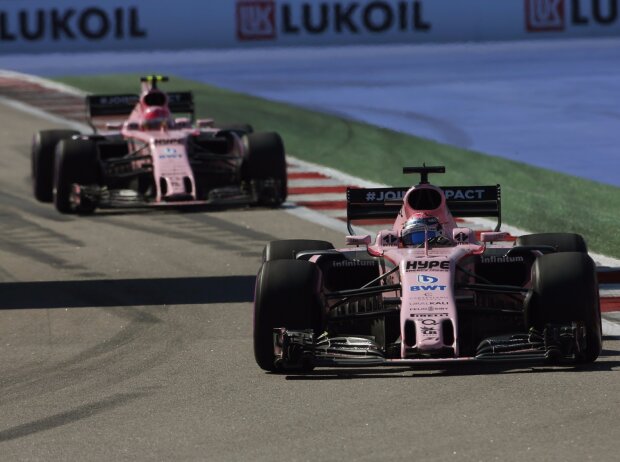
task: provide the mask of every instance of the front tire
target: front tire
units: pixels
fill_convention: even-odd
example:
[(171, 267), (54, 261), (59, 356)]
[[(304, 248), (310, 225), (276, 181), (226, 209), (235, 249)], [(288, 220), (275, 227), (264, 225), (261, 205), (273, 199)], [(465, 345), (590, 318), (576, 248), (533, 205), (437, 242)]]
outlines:
[(100, 183), (100, 174), (97, 156), (97, 146), (95, 141), (80, 139), (62, 140), (56, 147), (54, 181), (54, 202), (57, 210), (62, 214), (80, 213), (85, 214), (94, 211), (94, 204), (79, 204), (75, 206), (71, 201), (71, 196), (73, 185), (91, 185)]
[(323, 326), (322, 305), (320, 299), (321, 274), (315, 264), (305, 261), (289, 260), (266, 261), (262, 266), (257, 277), (254, 305), (254, 330), (253, 334), (255, 359), (259, 367), (267, 371), (273, 372), (278, 370), (275, 364), (273, 330), (282, 327), (295, 330), (313, 329), (315, 333), (319, 333)]
[(526, 307), (526, 324), (542, 332), (546, 324), (569, 324), (576, 322), (584, 326), (586, 334), (585, 351), (577, 353), (575, 359), (579, 362), (589, 363), (596, 360), (602, 350), (602, 335), (600, 305), (595, 263), (586, 253), (578, 252), (562, 252), (540, 256), (534, 263), (532, 270), (532, 292)]
[(33, 138), (31, 149), (31, 169), (33, 185), (33, 192), (36, 199), (41, 202), (48, 203), (53, 202), (53, 187), (55, 150), (57, 145), (61, 140), (68, 139), (79, 134), (79, 132), (72, 130), (43, 130), (36, 133)]

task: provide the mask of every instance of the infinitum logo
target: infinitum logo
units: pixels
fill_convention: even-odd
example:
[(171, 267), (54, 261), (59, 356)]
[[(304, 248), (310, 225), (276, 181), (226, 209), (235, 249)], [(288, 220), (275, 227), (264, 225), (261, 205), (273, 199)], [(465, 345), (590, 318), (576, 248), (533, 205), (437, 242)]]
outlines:
[(527, 30), (531, 32), (546, 31), (561, 31), (565, 29), (564, 0), (525, 0), (526, 20)]
[(237, 2), (236, 10), (237, 20), (237, 35), (239, 40), (266, 40), (276, 38), (275, 2), (268, 0), (241, 0)]

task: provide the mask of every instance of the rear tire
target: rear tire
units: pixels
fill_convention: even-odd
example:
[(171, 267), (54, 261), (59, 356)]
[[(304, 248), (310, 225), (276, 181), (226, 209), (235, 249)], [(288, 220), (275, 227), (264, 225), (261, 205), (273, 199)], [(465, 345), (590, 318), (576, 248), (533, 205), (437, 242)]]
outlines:
[(34, 196), (39, 202), (49, 203), (53, 202), (53, 189), (54, 167), (55, 150), (57, 145), (61, 140), (68, 139), (81, 133), (74, 130), (43, 130), (36, 133), (33, 138), (31, 150), (31, 166)]
[(274, 328), (284, 327), (288, 329), (297, 330), (313, 329), (316, 334), (320, 333), (323, 326), (322, 305), (320, 299), (321, 274), (319, 269), (312, 263), (306, 261), (290, 260), (266, 261), (262, 266), (257, 277), (254, 305), (254, 347), (255, 359), (259, 367), (267, 371), (273, 372), (278, 370), (275, 364), (273, 333)]
[(334, 246), (330, 242), (319, 240), (311, 240), (292, 239), (288, 240), (280, 240), (268, 242), (263, 251), (263, 261), (286, 260), (293, 260), (298, 252), (313, 250), (327, 250), (334, 249)]
[(75, 208), (71, 203), (71, 195), (73, 184), (84, 185), (100, 184), (100, 171), (97, 158), (97, 142), (90, 140), (78, 139), (76, 140), (63, 140), (56, 146), (54, 181), (54, 202), (57, 210), (63, 214), (78, 213), (84, 214), (93, 212), (95, 208), (94, 204), (81, 204)]
[(555, 247), (558, 252), (580, 252), (587, 253), (587, 246), (585, 240), (581, 235), (573, 233), (540, 233), (538, 234), (525, 235), (517, 238), (515, 245), (518, 246), (537, 246), (542, 245)]
[(285, 152), (281, 137), (277, 133), (270, 132), (266, 133), (253, 133), (244, 137), (244, 142), (246, 146), (247, 157), (242, 167), (242, 180), (257, 185), (257, 204), (275, 207), (280, 205), (286, 200), (287, 192), (287, 178)]
[(594, 362), (602, 350), (602, 335), (600, 305), (595, 263), (586, 253), (578, 252), (562, 252), (540, 256), (534, 263), (532, 270), (532, 292), (526, 306), (525, 312), (527, 325), (541, 331), (546, 324), (569, 324), (574, 321), (580, 323), (586, 328), (586, 347), (584, 351), (576, 355), (576, 361), (587, 363)]

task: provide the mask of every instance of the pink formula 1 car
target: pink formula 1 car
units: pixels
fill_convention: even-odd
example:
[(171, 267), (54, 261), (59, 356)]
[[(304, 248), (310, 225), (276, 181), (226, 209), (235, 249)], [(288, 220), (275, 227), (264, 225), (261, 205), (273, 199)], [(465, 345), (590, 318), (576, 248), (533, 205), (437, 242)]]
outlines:
[[(438, 187), (428, 184), (428, 174), (445, 172), (443, 167), (404, 168), (405, 173), (421, 173), (421, 183), (411, 188), (351, 189), (347, 191), (350, 248), (337, 250), (326, 241), (290, 240), (269, 242), (264, 251), (264, 261), (257, 278), (254, 309), (254, 350), (258, 366), (269, 371), (329, 366), (413, 365), (424, 363), (493, 360), (532, 360), (593, 362), (601, 352), (602, 337), (597, 278), (594, 263), (587, 253), (584, 239), (577, 234), (557, 233), (525, 235), (512, 242), (508, 234), (501, 232), (500, 186)], [(370, 235), (352, 235), (351, 220), (395, 219), (391, 228), (379, 232), (373, 242)], [(458, 227), (454, 217), (498, 217), (495, 232), (482, 232), (479, 238), (471, 229)]]
[(211, 119), (194, 121), (193, 95), (189, 92), (165, 93), (158, 88), (158, 82), (168, 81), (164, 76), (141, 77), (142, 95), (95, 95), (87, 97), (88, 118), (95, 134), (85, 135), (69, 130), (47, 130), (36, 133), (32, 146), (32, 172), (35, 198), (43, 202), (53, 202), (61, 213), (88, 213), (97, 208), (170, 205), (247, 203), (276, 206), (286, 200), (287, 190), (286, 162), (282, 140), (277, 133), (254, 133), (251, 126), (244, 124), (218, 128)]

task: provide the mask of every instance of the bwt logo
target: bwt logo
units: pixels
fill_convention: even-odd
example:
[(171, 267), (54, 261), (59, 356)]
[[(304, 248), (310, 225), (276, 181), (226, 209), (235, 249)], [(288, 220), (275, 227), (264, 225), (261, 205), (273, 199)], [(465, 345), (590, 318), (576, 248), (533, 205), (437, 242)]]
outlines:
[(527, 28), (528, 31), (545, 31), (564, 30), (565, 26), (564, 4), (564, 0), (525, 0)]
[(445, 290), (447, 286), (443, 285), (416, 285), (410, 287), (410, 291), (414, 292), (425, 291), (445, 291)]
[(273, 1), (267, 0), (262, 1), (258, 0), (249, 0), (247, 1), (238, 1), (236, 6), (237, 24), (237, 35), (239, 40), (266, 40), (276, 38), (275, 4)]
[(432, 276), (421, 274), (417, 276), (417, 281), (420, 283), (426, 283), (424, 284), (432, 283), (436, 283), (438, 280), (438, 278)]

